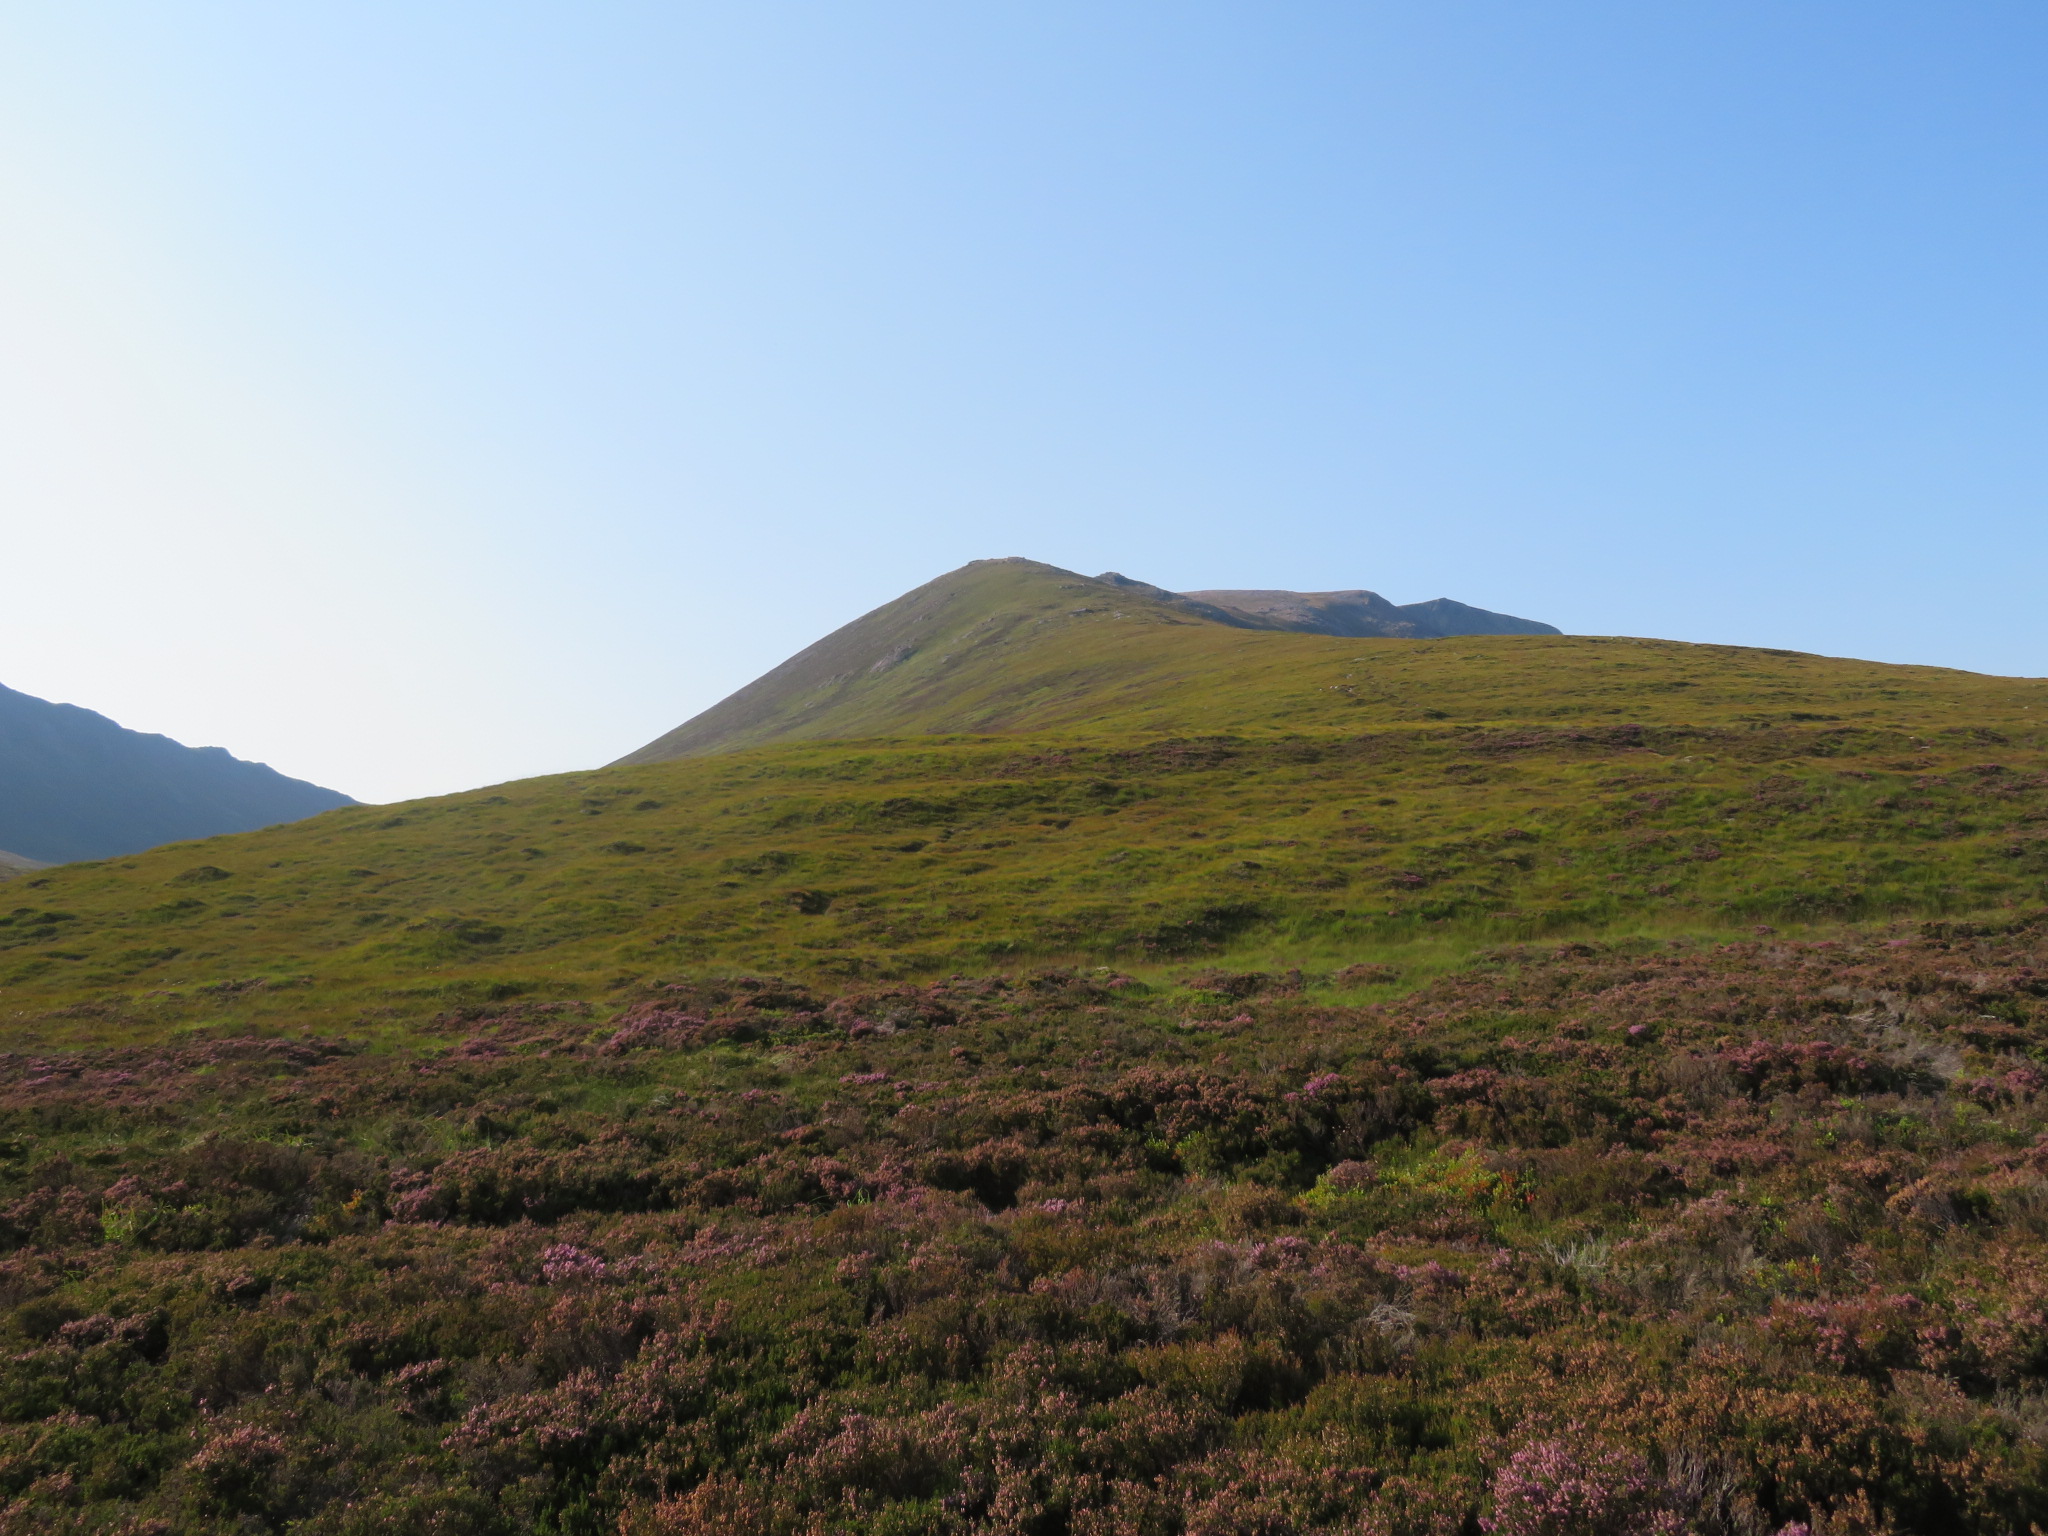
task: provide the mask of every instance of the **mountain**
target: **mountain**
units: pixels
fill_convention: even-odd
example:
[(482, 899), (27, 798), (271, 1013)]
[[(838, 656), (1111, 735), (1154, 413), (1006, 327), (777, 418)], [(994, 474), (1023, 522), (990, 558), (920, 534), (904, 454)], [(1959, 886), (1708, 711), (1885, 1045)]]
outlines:
[(1199, 626), (1225, 633), (1256, 621), (1215, 617), (1156, 589), (1128, 590), (1038, 562), (1010, 558), (976, 561), (927, 583), (833, 632), (673, 731), (620, 760), (627, 765), (775, 740), (913, 733), (932, 730), (1001, 731), (1039, 720), (1060, 701), (1089, 698), (1128, 671), (1127, 639), (1131, 630)]
[(1161, 682), (1160, 669), (1210, 668), (1240, 653), (1246, 632), (1409, 638), (1461, 635), (1557, 635), (1555, 628), (1442, 600), (1399, 608), (1373, 593), (1172, 592), (1112, 572), (1093, 578), (1026, 559), (973, 561), (842, 627), (683, 725), (619, 760), (627, 765), (776, 740), (945, 731), (1006, 732), (1060, 723), (1117, 724), (1117, 712)]
[(93, 711), (47, 701), (0, 686), (0, 845), (31, 861), (59, 863), (129, 854), (164, 843), (256, 829), (356, 803), (350, 797), (236, 758), (220, 748), (189, 748), (165, 736), (132, 731)]
[[(1169, 735), (1188, 732), (1321, 730), (1395, 721), (1557, 719), (1576, 716), (1722, 720), (1782, 709), (1860, 708), (1881, 700), (1892, 717), (1918, 699), (1939, 715), (1980, 688), (1961, 674), (1735, 648), (1600, 637), (1575, 637), (1444, 600), (1379, 611), (1372, 594), (1174, 593), (1113, 573), (1093, 578), (1023, 559), (973, 561), (833, 632), (704, 712), (618, 761), (627, 766), (778, 742), (965, 734)], [(1469, 626), (1457, 638), (1360, 637), (1353, 626), (1368, 622)], [(1482, 630), (1481, 623), (1525, 626), (1519, 631)], [(1213, 600), (1227, 597), (1251, 605), (1241, 611)]]

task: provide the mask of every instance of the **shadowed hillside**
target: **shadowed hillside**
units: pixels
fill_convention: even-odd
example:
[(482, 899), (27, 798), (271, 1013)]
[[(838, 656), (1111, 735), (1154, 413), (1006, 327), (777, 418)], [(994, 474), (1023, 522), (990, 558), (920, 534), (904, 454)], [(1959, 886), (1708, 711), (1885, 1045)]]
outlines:
[(255, 829), (354, 803), (349, 797), (235, 758), (220, 748), (189, 748), (163, 736), (129, 731), (93, 711), (45, 701), (0, 686), (0, 846), (30, 860), (57, 863), (130, 853), (175, 840)]

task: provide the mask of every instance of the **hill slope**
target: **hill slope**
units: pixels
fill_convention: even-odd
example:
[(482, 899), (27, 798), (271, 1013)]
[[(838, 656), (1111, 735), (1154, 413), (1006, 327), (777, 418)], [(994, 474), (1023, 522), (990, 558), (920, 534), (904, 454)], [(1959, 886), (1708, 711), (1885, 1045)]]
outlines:
[(2048, 702), (2048, 687), (1957, 673), (1717, 646), (1545, 635), (1479, 636), (1430, 641), (1299, 633), (1114, 576), (1092, 579), (1026, 560), (980, 561), (923, 586), (816, 643), (730, 697), (619, 761), (627, 766), (772, 742), (956, 734), (1079, 735), (1095, 740), (1220, 731), (1262, 733), (1356, 729), (1394, 722), (1616, 720), (1719, 722), (1803, 715), (1951, 721), (1964, 709), (1986, 709), (1985, 722), (2026, 721), (2027, 699)]
[(0, 688), (0, 846), (34, 861), (57, 863), (122, 855), (171, 841), (255, 829), (354, 803), (349, 797), (236, 758), (219, 748), (189, 748), (164, 736), (131, 731), (94, 712)]
[(1363, 641), (1190, 621), (1181, 602), (1139, 594), (1095, 615), (1042, 609), (1007, 630), (1041, 735), (923, 735), (960, 702), (898, 660), (834, 707), (911, 733), (863, 742), (778, 741), (323, 817), (14, 879), (0, 939), (0, 1429), (10, 1530), (98, 1532), (972, 1536), (1027, 1531), (1552, 1536), (1552, 1532), (1988, 1536), (2048, 1528), (2048, 836), (2048, 684), (1727, 648), (1551, 637)]
[[(1381, 643), (1377, 661), (1358, 661), (1360, 641), (1203, 627), (1212, 665), (1204, 690), (1133, 692), (1126, 718), (1155, 724), (1266, 716), (1261, 727), (1197, 735), (1085, 732), (1078, 710), (1067, 733), (772, 745), (569, 775), (395, 807), (343, 809), (302, 823), (19, 881), (39, 903), (0, 921), (0, 1008), (49, 1019), (88, 1001), (90, 1030), (130, 1016), (138, 1029), (250, 1010), (273, 1021), (384, 1017), (397, 1029), (470, 995), (603, 995), (607, 977), (701, 964), (845, 977), (911, 976), (1034, 956), (1145, 965), (1203, 953), (1317, 957), (1463, 952), (1488, 943), (1564, 932), (1699, 931), (2001, 909), (2047, 896), (2046, 683), (1712, 647), (1545, 636)], [(1135, 606), (1080, 634), (1146, 659)]]

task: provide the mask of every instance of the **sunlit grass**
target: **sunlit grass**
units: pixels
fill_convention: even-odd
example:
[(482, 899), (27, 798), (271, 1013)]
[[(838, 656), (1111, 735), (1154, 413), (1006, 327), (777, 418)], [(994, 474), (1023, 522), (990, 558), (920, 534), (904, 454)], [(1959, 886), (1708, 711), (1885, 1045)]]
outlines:
[[(1444, 726), (1080, 742), (1054, 737), (799, 743), (542, 779), (395, 806), (351, 808), (289, 826), (11, 881), (0, 898), (0, 1024), (52, 1038), (246, 1026), (407, 1036), (453, 1009), (514, 998), (604, 998), (663, 974), (758, 971), (840, 982), (1048, 965), (1112, 966), (1159, 981), (1199, 964), (1327, 972), (1367, 962), (1426, 979), (1496, 946), (1621, 937), (1712, 939), (2012, 910), (2048, 898), (2041, 738), (1976, 723), (1979, 706), (2015, 713), (2037, 684), (1906, 670), (1895, 705), (1922, 725), (1825, 719), (1718, 725)], [(1548, 664), (1514, 653), (1519, 638), (1461, 652), (1421, 645), (1402, 665), (1439, 668), (1441, 689), (1493, 687), (1510, 667), (1535, 668), (1530, 710), (1617, 686), (1604, 644), (1546, 641)], [(1742, 676), (1810, 672), (1809, 706), (1863, 686), (1864, 665), (1736, 652)], [(1656, 680), (1675, 652), (1651, 648), (1624, 672)]]

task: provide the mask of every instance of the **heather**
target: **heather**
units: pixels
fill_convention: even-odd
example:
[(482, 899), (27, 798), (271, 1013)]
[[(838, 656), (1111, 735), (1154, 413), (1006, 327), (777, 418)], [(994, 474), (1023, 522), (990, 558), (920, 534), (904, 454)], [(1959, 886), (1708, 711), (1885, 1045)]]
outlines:
[(607, 1003), (523, 998), (447, 1009), (426, 1044), (215, 1029), (126, 1044), (18, 1050), (0, 1061), (5, 1521), (46, 1530), (1001, 1532), (2013, 1532), (2048, 1520), (2048, 1075), (2048, 928), (2024, 911), (1992, 923), (1889, 926), (1830, 939), (1511, 944), (1405, 992), (1398, 977), (1187, 967), (1147, 983), (1113, 967), (1028, 968), (861, 986), (681, 970), (640, 978)]
[(831, 695), (890, 738), (769, 745), (524, 782), (28, 874), (0, 885), (0, 1531), (789, 1536), (1866, 1536), (2048, 1529), (2048, 778), (2033, 683), (1716, 648), (1541, 637), (1414, 644), (1272, 634), (1076, 610), (1056, 591), (1018, 620), (960, 612), (960, 634)]

